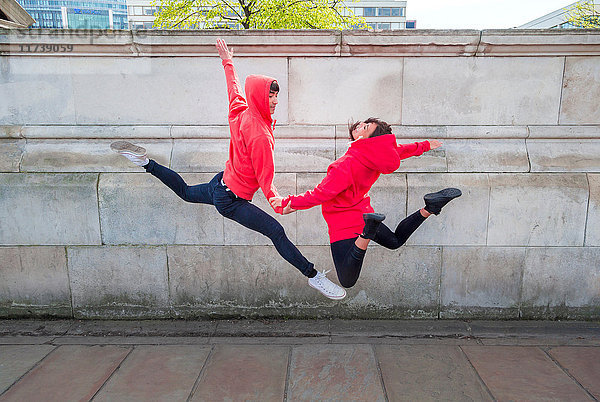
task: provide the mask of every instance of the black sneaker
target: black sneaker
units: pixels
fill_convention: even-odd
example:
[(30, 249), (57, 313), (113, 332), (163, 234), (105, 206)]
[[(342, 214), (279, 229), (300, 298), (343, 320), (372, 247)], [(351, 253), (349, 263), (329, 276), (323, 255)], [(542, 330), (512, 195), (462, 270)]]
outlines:
[(363, 218), (365, 222), (365, 226), (364, 227), (363, 232), (360, 236), (366, 239), (374, 240), (375, 235), (380, 224), (385, 218), (385, 214), (375, 213), (364, 213)]
[(447, 188), (440, 191), (433, 193), (426, 194), (424, 197), (425, 205), (426, 205), (424, 209), (428, 212), (437, 215), (440, 213), (442, 208), (449, 202), (453, 199), (461, 196), (462, 192), (456, 188)]

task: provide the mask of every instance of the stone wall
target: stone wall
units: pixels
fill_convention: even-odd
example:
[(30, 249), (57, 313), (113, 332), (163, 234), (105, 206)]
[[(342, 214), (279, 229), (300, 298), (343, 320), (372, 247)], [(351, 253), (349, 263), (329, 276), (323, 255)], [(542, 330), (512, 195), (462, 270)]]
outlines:
[[(408, 31), (375, 33), (336, 31), (166, 32), (162, 31), (0, 31), (0, 317), (52, 315), (91, 318), (246, 316), (262, 317), (463, 318), (600, 319), (600, 31)], [(347, 150), (347, 121), (376, 115), (392, 123), (399, 142), (440, 138), (444, 147), (405, 161), (396, 173), (380, 178), (371, 191), (374, 208), (386, 214), (389, 227), (422, 206), (422, 194), (448, 186), (460, 187), (464, 193), (438, 216), (429, 218), (404, 247), (394, 251), (371, 245), (360, 280), (341, 303), (328, 300), (306, 285), (305, 278), (281, 258), (265, 238), (221, 217), (212, 206), (186, 204), (151, 176), (108, 149), (114, 139), (129, 139), (147, 148), (151, 157), (181, 172), (189, 183), (205, 182), (224, 167), (228, 148), (227, 103), (224, 75), (213, 44), (220, 35), (235, 49), (234, 61), (241, 79), (254, 72), (274, 76), (281, 85), (276, 128), (276, 184), (282, 194), (304, 192), (320, 182), (328, 165)], [(278, 218), (290, 238), (319, 269), (332, 269), (326, 227), (318, 208)], [(269, 211), (265, 198), (258, 192), (254, 202)]]

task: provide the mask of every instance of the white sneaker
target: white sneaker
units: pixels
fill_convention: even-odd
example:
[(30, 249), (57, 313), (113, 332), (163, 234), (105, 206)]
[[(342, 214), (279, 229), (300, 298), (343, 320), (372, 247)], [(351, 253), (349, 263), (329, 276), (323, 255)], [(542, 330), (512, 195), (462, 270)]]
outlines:
[(110, 147), (113, 151), (122, 155), (138, 166), (144, 166), (148, 164), (149, 160), (147, 157), (145, 148), (138, 146), (126, 141), (118, 141), (111, 143)]
[(330, 270), (321, 272), (317, 271), (317, 275), (313, 278), (309, 278), (308, 281), (309, 285), (319, 291), (324, 295), (330, 299), (339, 300), (343, 299), (346, 295), (345, 289), (337, 285), (328, 279), (326, 275)]

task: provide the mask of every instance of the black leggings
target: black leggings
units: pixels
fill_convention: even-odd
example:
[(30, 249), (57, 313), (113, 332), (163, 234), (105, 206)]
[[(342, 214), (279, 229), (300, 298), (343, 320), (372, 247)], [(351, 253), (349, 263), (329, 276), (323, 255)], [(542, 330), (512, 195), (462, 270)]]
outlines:
[[(358, 280), (366, 251), (359, 248), (354, 244), (357, 237), (338, 241), (330, 244), (333, 259), (339, 281), (342, 286), (346, 288), (352, 287)], [(403, 245), (410, 236), (425, 220), (426, 218), (421, 215), (419, 210), (402, 220), (398, 225), (394, 233), (387, 226), (382, 223), (378, 229), (374, 241), (379, 244), (389, 249), (396, 249)]]
[(277, 220), (247, 200), (238, 197), (222, 183), (223, 172), (218, 173), (209, 183), (190, 186), (175, 172), (157, 163), (151, 159), (149, 164), (145, 166), (146, 171), (159, 179), (185, 201), (193, 203), (201, 203), (214, 205), (218, 212), (226, 218), (233, 220), (250, 229), (267, 236), (273, 243), (276, 249), (282, 257), (308, 277), (314, 277), (317, 273), (313, 264), (306, 259), (287, 237), (283, 228)]

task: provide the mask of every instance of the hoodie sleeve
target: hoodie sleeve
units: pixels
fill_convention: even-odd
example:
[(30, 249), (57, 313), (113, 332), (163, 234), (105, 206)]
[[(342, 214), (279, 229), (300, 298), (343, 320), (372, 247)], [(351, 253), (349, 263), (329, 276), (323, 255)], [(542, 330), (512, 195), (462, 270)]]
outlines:
[(414, 156), (419, 156), (426, 152), (430, 150), (430, 145), (429, 141), (424, 141), (420, 142), (417, 142), (409, 144), (402, 144), (397, 146), (397, 151), (399, 156), (401, 160)]
[(232, 61), (231, 59), (221, 61), (225, 70), (229, 103), (229, 118), (232, 118), (247, 108), (247, 103), (243, 95), (239, 80)]
[(276, 188), (273, 183), (274, 171), (274, 144), (272, 139), (267, 135), (260, 135), (253, 137), (249, 145), (250, 157), (255, 176), (261, 189), (267, 200), (275, 196), (279, 196)]
[(322, 204), (334, 198), (350, 186), (352, 177), (348, 165), (341, 164), (334, 167), (330, 168), (325, 178), (312, 190), (310, 190), (301, 195), (290, 195), (283, 200), (284, 207), (290, 202), (292, 208), (297, 210), (306, 209)]

